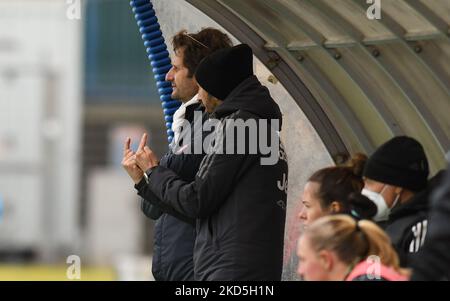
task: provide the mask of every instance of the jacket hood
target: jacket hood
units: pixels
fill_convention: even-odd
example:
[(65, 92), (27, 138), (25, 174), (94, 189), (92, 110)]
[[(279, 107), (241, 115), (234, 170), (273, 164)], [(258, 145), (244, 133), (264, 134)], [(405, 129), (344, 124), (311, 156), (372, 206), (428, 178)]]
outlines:
[(221, 118), (229, 115), (239, 110), (248, 112), (257, 116), (261, 119), (278, 119), (280, 122), (280, 129), (281, 131), (282, 114), (279, 107), (271, 96), (269, 90), (260, 83), (256, 76), (253, 75), (244, 81), (234, 89), (221, 105), (218, 106), (211, 116), (212, 117)]

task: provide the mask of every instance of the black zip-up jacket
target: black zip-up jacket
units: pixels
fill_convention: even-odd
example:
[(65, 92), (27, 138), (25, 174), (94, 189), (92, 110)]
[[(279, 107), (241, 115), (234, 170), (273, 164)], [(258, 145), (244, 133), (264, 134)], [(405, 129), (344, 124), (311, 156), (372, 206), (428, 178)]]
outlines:
[[(273, 165), (261, 165), (262, 153), (252, 154), (248, 151), (249, 136), (247, 135), (246, 145), (244, 154), (221, 154), (213, 152), (205, 157), (194, 182), (185, 181), (169, 169), (159, 166), (152, 169), (149, 178), (150, 182), (147, 186), (144, 180), (136, 186), (139, 195), (145, 198), (152, 191), (163, 203), (192, 218), (197, 218), (197, 234), (194, 252), (195, 280), (280, 280), (282, 269), (286, 197), (288, 170), (283, 148), (277, 136), (276, 142), (280, 147), (276, 154), (277, 162)], [(266, 119), (279, 121), (281, 130), (281, 113), (277, 104), (273, 101), (267, 88), (261, 85), (254, 75), (239, 85), (215, 111), (210, 118), (219, 118), (224, 122), (231, 119), (254, 120)], [(216, 143), (231, 141), (230, 137), (218, 130), (215, 134)], [(268, 128), (272, 130), (273, 122)]]
[[(154, 194), (148, 193), (141, 202), (141, 209), (146, 216), (151, 219), (156, 220), (154, 231), (154, 242), (152, 266), (152, 272), (156, 281), (190, 281), (194, 280), (193, 252), (195, 239), (195, 219), (187, 217), (170, 207), (160, 203)], [(185, 181), (193, 181), (205, 154), (174, 154), (171, 149), (160, 161), (160, 165), (165, 167), (175, 172)], [(204, 109), (200, 102), (186, 107), (185, 119), (193, 126), (195, 112), (199, 112), (203, 114)], [(190, 146), (195, 142), (194, 132), (192, 132)], [(160, 205), (153, 205), (158, 202)]]
[(450, 174), (449, 168), (437, 188), (433, 192), (430, 212), (429, 217), (428, 237), (423, 247), (413, 260), (411, 265), (413, 272), (412, 281), (427, 281), (450, 280)]
[(397, 206), (393, 209), (385, 226), (385, 230), (391, 239), (393, 245), (399, 256), (401, 267), (409, 267), (412, 259), (413, 259), (424, 244), (427, 234), (428, 220), (428, 216), (430, 204), (430, 198), (432, 190), (437, 186), (442, 177), (442, 172), (436, 175), (429, 181), (426, 189), (418, 193), (409, 201)]

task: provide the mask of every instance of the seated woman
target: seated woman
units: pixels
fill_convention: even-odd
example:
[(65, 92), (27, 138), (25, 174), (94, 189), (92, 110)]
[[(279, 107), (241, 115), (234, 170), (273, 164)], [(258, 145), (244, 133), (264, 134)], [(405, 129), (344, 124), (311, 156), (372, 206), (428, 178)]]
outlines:
[(298, 273), (304, 280), (313, 281), (371, 281), (408, 281), (408, 271), (399, 268), (399, 258), (392, 246), (389, 238), (381, 228), (371, 221), (363, 220), (359, 221), (347, 215), (334, 215), (321, 218), (310, 224), (300, 239), (297, 252), (299, 259)]
[(298, 215), (304, 227), (321, 217), (326, 215), (343, 213), (352, 215), (358, 219), (371, 219), (376, 213), (377, 208), (369, 199), (360, 194), (364, 186), (362, 175), (367, 156), (361, 154), (357, 154), (351, 159), (350, 163), (344, 166), (335, 166), (322, 169), (314, 173), (308, 180), (304, 188), (302, 199), (303, 208)]

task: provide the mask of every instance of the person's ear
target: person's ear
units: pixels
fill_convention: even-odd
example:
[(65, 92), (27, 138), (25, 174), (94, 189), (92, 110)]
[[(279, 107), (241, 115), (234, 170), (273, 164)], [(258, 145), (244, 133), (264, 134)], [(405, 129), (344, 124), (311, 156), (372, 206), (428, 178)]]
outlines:
[(334, 214), (341, 213), (343, 208), (342, 207), (341, 203), (337, 201), (334, 201), (330, 204), (329, 209), (330, 213)]
[(333, 266), (333, 258), (331, 252), (327, 250), (321, 250), (318, 254), (319, 258), (319, 262), (324, 270), (328, 271), (332, 271), (331, 270)]

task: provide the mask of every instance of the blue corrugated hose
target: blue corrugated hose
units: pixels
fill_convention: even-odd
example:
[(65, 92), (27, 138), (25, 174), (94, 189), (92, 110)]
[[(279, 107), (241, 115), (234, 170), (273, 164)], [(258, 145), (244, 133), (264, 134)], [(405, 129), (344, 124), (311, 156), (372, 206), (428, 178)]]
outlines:
[(171, 83), (166, 81), (165, 78), (167, 73), (172, 67), (171, 62), (165, 41), (163, 36), (152, 4), (150, 0), (132, 0), (130, 3), (141, 34), (144, 41), (144, 44), (153, 69), (154, 76), (157, 82), (157, 86), (165, 117), (166, 124), (169, 143), (172, 142), (174, 134), (172, 130), (173, 115), (181, 104), (180, 102), (171, 98), (172, 90)]

